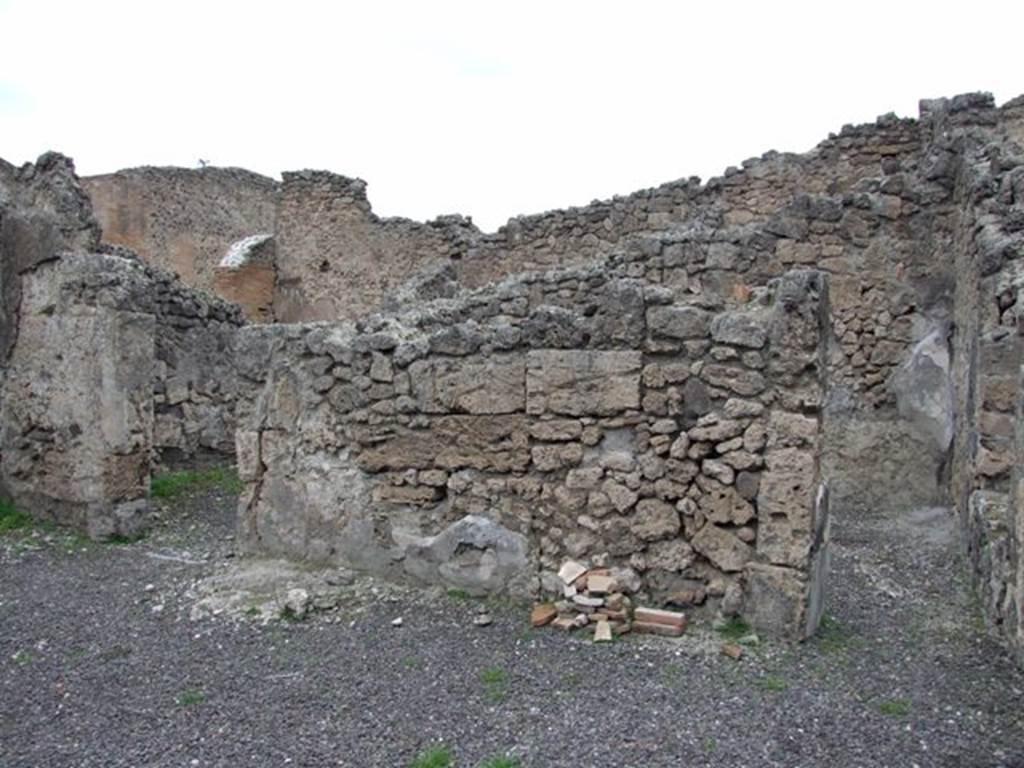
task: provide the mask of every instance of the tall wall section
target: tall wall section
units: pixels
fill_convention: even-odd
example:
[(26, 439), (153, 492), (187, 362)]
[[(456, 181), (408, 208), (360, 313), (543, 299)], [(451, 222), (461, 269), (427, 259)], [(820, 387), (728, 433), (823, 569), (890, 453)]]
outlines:
[(232, 357), (234, 332), (243, 321), (238, 307), (192, 290), (167, 271), (145, 264), (124, 248), (99, 245), (99, 229), (69, 159), (51, 152), (17, 170), (0, 160), (0, 265), (3, 343), (0, 371), (0, 495), (35, 517), (78, 527), (96, 537), (133, 534), (146, 525), (151, 458), (171, 451), (191, 455), (204, 448), (233, 453), (234, 372)]
[(233, 243), (249, 236), (274, 232), (279, 183), (271, 179), (242, 169), (209, 167), (197, 169), (142, 167), (81, 179), (82, 186), (91, 198), (95, 215), (101, 226), (105, 243), (127, 247), (140, 255), (146, 262), (178, 274), (187, 286), (213, 292), (216, 268)]
[(1022, 373), (1024, 285), (1024, 101), (1019, 100), (982, 117), (945, 109), (939, 127), (959, 159), (957, 197), (960, 207), (957, 235), (957, 280), (953, 367), (956, 398), (956, 418), (951, 487), (969, 571), (987, 623), (1024, 660), (1024, 466), (1023, 387)]

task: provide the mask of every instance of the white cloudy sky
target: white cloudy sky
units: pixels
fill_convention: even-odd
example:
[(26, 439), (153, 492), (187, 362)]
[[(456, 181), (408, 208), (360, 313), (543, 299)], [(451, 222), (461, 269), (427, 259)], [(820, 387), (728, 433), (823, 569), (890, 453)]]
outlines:
[(323, 168), (366, 179), (376, 212), (422, 219), (449, 212), (469, 213), (482, 228), (493, 229), (512, 215), (579, 204), (686, 176), (709, 176), (769, 149), (805, 151), (846, 122), (866, 122), (887, 111), (914, 117), (918, 98), (990, 90), (1000, 103), (1024, 92), (1024, 60), (1021, 55), (1024, 3), (1012, 0), (947, 3), (858, 0), (802, 2), (670, 2), (567, 0), (373, 2), (77, 0), (0, 0), (0, 157), (19, 164), (52, 147), (74, 157), (80, 174), (93, 174), (141, 164), (196, 166), (199, 157), (272, 175), (289, 169)]

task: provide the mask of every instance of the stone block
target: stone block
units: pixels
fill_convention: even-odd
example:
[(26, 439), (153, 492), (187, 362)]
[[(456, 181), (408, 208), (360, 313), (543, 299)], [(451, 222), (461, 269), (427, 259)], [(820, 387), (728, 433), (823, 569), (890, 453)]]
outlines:
[(526, 407), (528, 413), (536, 415), (547, 413), (575, 416), (586, 415), (608, 416), (639, 407), (640, 395), (641, 353), (636, 351), (537, 350), (527, 354)]
[(762, 474), (757, 498), (758, 518), (758, 553), (772, 563), (797, 567), (806, 567), (811, 545), (812, 529), (812, 514), (818, 482), (814, 454), (795, 448), (784, 448), (769, 451), (766, 455), (766, 469)]
[(708, 335), (711, 316), (707, 311), (695, 307), (683, 306), (654, 306), (647, 309), (647, 319), (648, 331), (655, 336), (682, 340), (703, 338)]
[(810, 592), (808, 581), (803, 573), (794, 569), (759, 563), (748, 563), (745, 570), (746, 593), (742, 615), (751, 626), (760, 632), (777, 637), (796, 639), (804, 639), (812, 634), (814, 627), (808, 623), (809, 616), (808, 607)]
[(410, 468), (423, 469), (435, 468), (454, 470), (467, 468), (503, 472), (524, 470), (530, 462), (526, 417), (519, 415), (504, 415), (482, 416), (459, 415), (435, 418), (426, 429), (396, 429), (393, 435), (363, 450), (358, 459), (359, 465), (366, 471), (398, 470)]
[(697, 534), (691, 542), (693, 549), (705, 556), (711, 563), (724, 572), (737, 572), (742, 570), (744, 566), (754, 556), (754, 550), (730, 532), (711, 523), (707, 523)]
[(487, 414), (505, 414), (523, 411), (526, 403), (525, 374), (525, 359), (520, 354), (503, 354), (490, 356), (472, 356), (458, 359), (434, 358), (413, 362), (409, 367), (413, 395), (420, 411), (431, 414), (454, 413)]

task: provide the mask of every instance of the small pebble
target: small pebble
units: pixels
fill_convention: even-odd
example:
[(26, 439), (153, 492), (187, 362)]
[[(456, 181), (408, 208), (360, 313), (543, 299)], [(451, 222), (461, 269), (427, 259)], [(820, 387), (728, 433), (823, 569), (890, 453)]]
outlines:
[(477, 626), (482, 627), (490, 625), (493, 621), (492, 617), (486, 613), (481, 613), (474, 618), (474, 624)]
[(403, 618), (401, 617), (395, 618), (397, 619), (392, 620), (391, 625), (397, 627), (401, 627), (403, 624)]

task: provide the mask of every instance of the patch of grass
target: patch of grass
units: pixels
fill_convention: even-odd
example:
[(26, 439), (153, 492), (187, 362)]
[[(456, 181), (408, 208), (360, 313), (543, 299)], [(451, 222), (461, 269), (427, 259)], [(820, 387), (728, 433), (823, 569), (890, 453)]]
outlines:
[(412, 656), (406, 656), (402, 658), (401, 663), (404, 668), (408, 670), (414, 670), (420, 668), (420, 662), (416, 657)]
[(409, 764), (409, 768), (450, 768), (452, 765), (452, 754), (450, 748), (444, 745), (440, 746), (429, 748), (419, 753), (413, 761)]
[(458, 588), (449, 588), (446, 593), (449, 598), (456, 600), (469, 600), (473, 598), (468, 591)]
[(521, 763), (517, 760), (504, 755), (497, 755), (489, 758), (480, 764), (480, 768), (521, 768)]
[(258, 617), (263, 613), (259, 605), (251, 605), (244, 610), (244, 615), (251, 617)]
[(911, 709), (911, 704), (908, 700), (902, 699), (886, 699), (879, 702), (878, 707), (879, 711), (887, 716), (900, 717), (908, 715)]
[(507, 672), (503, 669), (499, 667), (490, 667), (483, 670), (480, 674), (480, 680), (483, 685), (488, 696), (493, 701), (500, 701), (504, 698), (509, 677)]
[(7, 532), (20, 530), (32, 527), (33, 521), (29, 516), (19, 510), (10, 502), (6, 500), (0, 499), (0, 535), (7, 533)]
[(206, 701), (206, 695), (201, 689), (189, 689), (180, 694), (177, 700), (177, 704), (184, 708), (196, 706)]
[(580, 674), (576, 672), (567, 672), (561, 676), (563, 684), (569, 687), (573, 687), (577, 686), (582, 682), (582, 678)]
[(751, 627), (739, 617), (731, 617), (724, 624), (716, 628), (716, 632), (722, 637), (735, 642), (751, 633)]
[(855, 635), (851, 629), (843, 625), (832, 616), (824, 616), (821, 621), (819, 629), (814, 642), (819, 651), (828, 654), (844, 653), (863, 644), (863, 640)]
[(241, 482), (234, 467), (214, 467), (199, 470), (185, 470), (155, 475), (151, 478), (150, 491), (151, 498), (170, 500), (189, 492), (217, 489), (234, 495), (241, 492)]
[(756, 684), (760, 689), (771, 692), (783, 692), (789, 688), (789, 683), (784, 678), (773, 676), (766, 676), (757, 680)]
[(12, 655), (12, 660), (19, 665), (25, 665), (31, 662), (33, 659), (31, 652), (26, 650), (19, 650)]
[(669, 686), (674, 686), (680, 681), (682, 674), (682, 668), (680, 665), (671, 663), (664, 665), (662, 673), (664, 683)]
[(298, 623), (304, 621), (307, 614), (301, 616), (294, 611), (288, 606), (284, 606), (280, 611), (278, 617), (280, 621), (288, 623)]
[(717, 740), (713, 737), (709, 736), (704, 738), (702, 743), (702, 747), (705, 753), (709, 755), (715, 751), (717, 747)]

